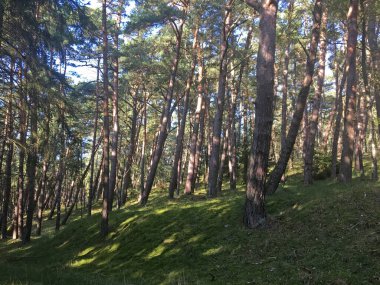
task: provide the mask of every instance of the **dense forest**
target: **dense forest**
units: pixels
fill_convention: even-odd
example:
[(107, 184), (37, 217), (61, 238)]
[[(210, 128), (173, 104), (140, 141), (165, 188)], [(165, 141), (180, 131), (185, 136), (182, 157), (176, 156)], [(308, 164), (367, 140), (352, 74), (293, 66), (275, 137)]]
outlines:
[[(109, 238), (117, 226), (110, 221), (130, 206), (137, 211), (145, 211), (154, 197), (169, 205), (184, 198), (188, 208), (199, 214), (196, 204), (199, 199), (212, 203), (229, 195), (239, 195), (239, 218), (233, 222), (244, 230), (255, 231), (273, 227), (273, 219), (268, 212), (268, 200), (293, 183), (292, 174), (298, 173), (296, 184), (304, 191), (320, 191), (313, 186), (321, 180), (328, 181), (340, 189), (362, 188), (361, 183), (376, 183), (378, 176), (377, 162), (380, 132), (380, 2), (376, 0), (211, 0), (107, 0), (86, 2), (81, 0), (0, 0), (0, 217), (1, 239), (19, 240), (17, 246), (31, 245), (47, 229), (57, 235), (66, 229), (61, 227), (81, 219), (96, 219), (96, 234), (100, 241)], [(236, 198), (231, 198), (230, 204), (236, 205)]]

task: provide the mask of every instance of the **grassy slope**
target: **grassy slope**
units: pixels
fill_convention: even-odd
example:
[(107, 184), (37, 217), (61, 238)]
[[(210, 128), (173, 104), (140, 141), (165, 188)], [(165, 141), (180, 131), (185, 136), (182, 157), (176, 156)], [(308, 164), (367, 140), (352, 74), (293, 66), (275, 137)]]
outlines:
[(225, 192), (218, 199), (207, 199), (203, 196), (185, 197), (169, 202), (163, 197), (167, 193), (155, 193), (148, 206), (143, 208), (131, 204), (125, 209), (111, 213), (111, 233), (105, 241), (99, 238), (100, 215), (96, 214), (89, 218), (71, 220), (56, 236), (50, 229), (43, 237), (34, 240), (30, 245), (22, 247), (15, 241), (0, 242), (0, 284), (380, 284), (380, 187), (378, 183), (356, 180), (349, 187), (325, 180), (306, 188), (294, 177), (285, 188), (266, 200), (271, 222), (269, 228), (258, 230), (245, 230), (241, 222), (244, 193), (242, 188), (236, 193)]

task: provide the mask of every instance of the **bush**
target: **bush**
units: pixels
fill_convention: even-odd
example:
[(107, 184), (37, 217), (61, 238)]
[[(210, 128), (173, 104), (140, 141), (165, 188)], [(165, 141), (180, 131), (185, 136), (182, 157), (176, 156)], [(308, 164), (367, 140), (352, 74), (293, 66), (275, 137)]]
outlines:
[(318, 180), (326, 179), (327, 178), (331, 177), (332, 158), (330, 154), (319, 152), (315, 152), (314, 156), (313, 171), (313, 179)]

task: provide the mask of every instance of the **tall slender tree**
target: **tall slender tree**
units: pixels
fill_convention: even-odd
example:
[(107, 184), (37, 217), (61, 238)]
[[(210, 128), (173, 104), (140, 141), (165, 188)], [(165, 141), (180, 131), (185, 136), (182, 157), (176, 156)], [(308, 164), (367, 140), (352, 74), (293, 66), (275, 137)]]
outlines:
[(349, 11), (348, 9), (347, 19), (348, 37), (347, 41), (346, 58), (347, 66), (346, 64), (347, 71), (346, 100), (344, 122), (343, 139), (343, 143), (339, 173), (339, 180), (345, 183), (350, 182), (352, 178), (352, 163), (354, 148), (356, 113), (356, 70), (356, 52), (357, 36), (358, 32), (357, 28), (358, 24), (357, 24), (359, 0), (350, 0)]
[[(159, 162), (161, 158), (168, 133), (168, 129), (171, 123), (172, 105), (174, 91), (174, 87), (177, 76), (178, 65), (179, 63), (181, 52), (183, 29), (185, 22), (185, 18), (179, 18), (177, 24), (175, 19), (171, 20), (171, 24), (175, 33), (176, 42), (175, 47), (175, 52), (172, 63), (171, 68), (171, 72), (167, 92), (166, 91), (165, 103), (163, 107), (163, 111), (161, 116), (158, 135), (156, 144), (154, 146), (148, 174), (146, 180), (145, 186), (140, 198), (140, 204), (144, 206), (147, 202), (152, 189), (158, 166)], [(189, 4), (187, 1), (185, 7), (186, 15), (189, 8)]]
[(255, 108), (255, 126), (249, 159), (244, 216), (243, 220), (246, 227), (251, 228), (255, 228), (266, 224), (265, 195), (265, 190), (264, 186), (268, 165), (272, 129), (273, 119), (274, 87), (274, 79), (275, 73), (274, 69), (275, 59), (277, 7), (278, 3), (274, 0), (267, 0), (260, 2), (256, 1), (246, 0), (248, 4), (260, 13), (259, 36), (259, 47), (257, 57), (256, 75), (257, 79), (257, 94)]
[(312, 106), (311, 117), (309, 123), (309, 133), (308, 140), (304, 143), (306, 143), (306, 151), (304, 159), (304, 184), (309, 185), (313, 183), (313, 175), (314, 161), (315, 145), (316, 137), (318, 130), (318, 124), (319, 120), (320, 108), (324, 84), (325, 72), (326, 55), (327, 47), (327, 8), (325, 4), (324, 6), (321, 25), (320, 41), (319, 60), (317, 79), (317, 87), (314, 93), (313, 101)]
[(214, 116), (212, 132), (212, 141), (210, 159), (208, 167), (209, 168), (208, 187), (208, 194), (211, 198), (217, 196), (217, 183), (220, 164), (220, 158), (221, 136), (222, 131), (223, 115), (225, 100), (227, 74), (228, 60), (228, 45), (229, 35), (231, 31), (232, 19), (232, 8), (233, 0), (229, 0), (225, 3), (224, 10), (224, 14), (223, 29), (221, 35), (221, 41), (219, 53), (219, 67), (218, 90), (216, 100), (216, 111)]
[(291, 123), (287, 134), (285, 147), (281, 148), (280, 156), (273, 171), (272, 171), (266, 184), (266, 189), (268, 193), (273, 193), (276, 191), (281, 178), (285, 171), (296, 140), (301, 123), (310, 89), (313, 79), (316, 57), (320, 34), (320, 30), (322, 14), (322, 0), (316, 0), (313, 9), (313, 25), (309, 50), (307, 53), (306, 68), (304, 79), (296, 100), (295, 109)]
[(102, 5), (102, 25), (103, 43), (102, 47), (103, 57), (103, 168), (102, 177), (103, 199), (102, 213), (101, 228), (101, 235), (105, 237), (108, 233), (108, 223), (110, 195), (109, 166), (109, 158), (110, 146), (109, 142), (110, 134), (109, 111), (109, 91), (108, 68), (108, 43), (107, 20), (107, 0), (103, 0)]

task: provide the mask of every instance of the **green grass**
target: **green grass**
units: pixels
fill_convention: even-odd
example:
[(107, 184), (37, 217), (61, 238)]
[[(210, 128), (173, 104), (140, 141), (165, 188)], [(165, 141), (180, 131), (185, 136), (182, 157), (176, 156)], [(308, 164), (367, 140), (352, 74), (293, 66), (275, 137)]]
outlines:
[(165, 192), (155, 191), (148, 205), (142, 208), (130, 202), (125, 209), (112, 211), (110, 220), (111, 232), (105, 241), (99, 237), (100, 217), (98, 213), (89, 218), (74, 217), (59, 233), (55, 234), (50, 223), (45, 224), (45, 234), (25, 246), (13, 241), (0, 241), (0, 284), (7, 284), (380, 284), (380, 184), (356, 178), (351, 185), (342, 185), (328, 180), (320, 181), (309, 187), (302, 186), (297, 175), (274, 195), (267, 198), (267, 207), (270, 222), (267, 228), (256, 230), (246, 230), (242, 224), (244, 190), (242, 186), (235, 194), (225, 190), (217, 199), (209, 199), (200, 194), (190, 197), (182, 197), (173, 201), (167, 201)]

